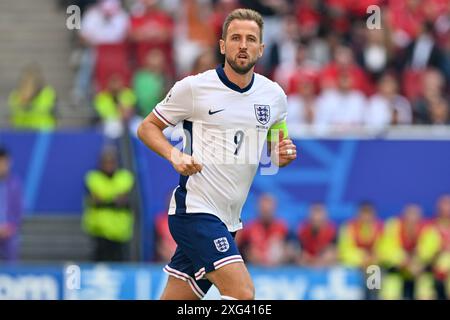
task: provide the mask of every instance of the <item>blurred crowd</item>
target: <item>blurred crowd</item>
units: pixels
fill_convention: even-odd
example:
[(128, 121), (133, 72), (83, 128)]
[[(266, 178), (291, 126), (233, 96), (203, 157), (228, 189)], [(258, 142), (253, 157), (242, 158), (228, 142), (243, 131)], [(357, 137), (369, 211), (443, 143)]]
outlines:
[[(262, 194), (258, 201), (258, 214), (256, 219), (245, 224), (244, 229), (237, 233), (237, 242), (241, 253), (247, 262), (254, 265), (273, 267), (289, 264), (317, 268), (324, 268), (339, 264), (344, 266), (360, 268), (365, 275), (369, 266), (379, 266), (382, 270), (382, 290), (367, 290), (366, 299), (380, 298), (387, 299), (450, 299), (450, 194), (441, 196), (437, 201), (435, 211), (430, 219), (425, 218), (421, 206), (413, 203), (406, 205), (401, 213), (385, 221), (381, 220), (374, 205), (368, 202), (361, 203), (357, 211), (352, 219), (338, 226), (329, 218), (326, 207), (320, 203), (311, 204), (308, 217), (296, 227), (290, 226), (276, 215), (276, 200), (271, 194)], [(158, 261), (168, 262), (177, 247), (169, 232), (166, 212), (162, 212), (157, 216), (155, 225), (157, 238), (156, 256)]]
[[(289, 111), (288, 121), (291, 132), (304, 132), (305, 128), (311, 128), (317, 133), (344, 132), (361, 128), (380, 132), (392, 125), (426, 124), (445, 125), (450, 123), (449, 101), (450, 65), (450, 3), (446, 0), (373, 0), (367, 1), (345, 0), (75, 0), (59, 0), (64, 8), (71, 4), (79, 5), (82, 10), (81, 27), (73, 42), (72, 62), (76, 69), (72, 100), (75, 105), (89, 105), (96, 114), (95, 121), (104, 125), (106, 134), (119, 137), (127, 125), (133, 130), (139, 121), (149, 113), (178, 78), (210, 69), (223, 62), (218, 50), (218, 40), (221, 36), (222, 23), (229, 12), (238, 7), (247, 7), (259, 11), (265, 19), (264, 35), (265, 53), (255, 70), (278, 82), (288, 95)], [(56, 93), (34, 67), (26, 71), (16, 90), (12, 92), (9, 100), (13, 126), (32, 129), (53, 129), (57, 123), (52, 117)], [(369, 5), (379, 6), (380, 12), (366, 12)]]

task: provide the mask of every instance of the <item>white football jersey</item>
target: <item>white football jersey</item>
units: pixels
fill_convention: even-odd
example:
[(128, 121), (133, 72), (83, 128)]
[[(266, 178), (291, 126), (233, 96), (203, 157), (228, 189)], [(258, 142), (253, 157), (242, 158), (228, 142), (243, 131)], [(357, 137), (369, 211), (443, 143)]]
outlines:
[(169, 214), (184, 213), (209, 213), (217, 216), (226, 225), (230, 233), (242, 228), (240, 214), (258, 166), (269, 129), (272, 125), (286, 119), (287, 111), (287, 102), (285, 93), (279, 85), (259, 74), (254, 74), (252, 81), (246, 88), (241, 89), (227, 78), (221, 65), (215, 70), (210, 70), (194, 76), (190, 76), (178, 81), (164, 99), (153, 110), (154, 115), (167, 125), (174, 126), (179, 122), (183, 122), (184, 134), (184, 152), (191, 155), (204, 166), (202, 171), (189, 177), (180, 176), (179, 186), (174, 190), (169, 209)]

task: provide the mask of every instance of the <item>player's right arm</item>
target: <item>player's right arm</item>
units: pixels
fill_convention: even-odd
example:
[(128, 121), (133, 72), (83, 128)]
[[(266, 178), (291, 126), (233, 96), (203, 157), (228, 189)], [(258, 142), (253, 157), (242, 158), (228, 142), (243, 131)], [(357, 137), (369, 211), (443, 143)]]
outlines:
[(201, 171), (202, 167), (194, 158), (182, 152), (170, 144), (164, 135), (163, 130), (169, 125), (173, 125), (189, 117), (192, 111), (189, 101), (192, 101), (192, 93), (189, 82), (186, 79), (176, 83), (165, 99), (157, 105), (153, 111), (143, 120), (138, 129), (138, 137), (146, 146), (170, 162), (178, 173), (185, 175), (191, 175)]
[(169, 143), (162, 132), (167, 126), (152, 113), (151, 113), (143, 120), (138, 129), (138, 137), (146, 146), (170, 162), (178, 173), (185, 175), (191, 175), (201, 171), (202, 169), (201, 164), (197, 163), (194, 158), (180, 151)]

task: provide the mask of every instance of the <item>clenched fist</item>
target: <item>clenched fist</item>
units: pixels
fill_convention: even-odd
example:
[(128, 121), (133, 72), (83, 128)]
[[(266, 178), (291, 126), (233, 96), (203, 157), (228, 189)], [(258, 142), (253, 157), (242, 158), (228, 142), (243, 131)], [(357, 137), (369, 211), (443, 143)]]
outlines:
[(180, 150), (174, 150), (174, 152), (172, 152), (172, 157), (171, 162), (175, 170), (182, 175), (187, 176), (188, 176), (201, 172), (202, 168), (202, 165), (194, 159), (194, 157), (188, 155), (179, 151)]

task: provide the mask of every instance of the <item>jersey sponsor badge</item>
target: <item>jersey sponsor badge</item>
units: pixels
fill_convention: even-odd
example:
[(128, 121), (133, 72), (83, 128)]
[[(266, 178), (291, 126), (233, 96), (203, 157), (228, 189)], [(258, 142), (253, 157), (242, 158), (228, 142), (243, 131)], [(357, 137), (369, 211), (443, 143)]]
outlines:
[(265, 105), (255, 104), (254, 106), (256, 118), (262, 125), (264, 125), (268, 123), (270, 119), (270, 107), (269, 105)]
[(217, 250), (220, 252), (224, 252), (228, 251), (229, 247), (229, 243), (226, 237), (220, 237), (222, 238), (215, 239), (214, 242), (215, 245)]

